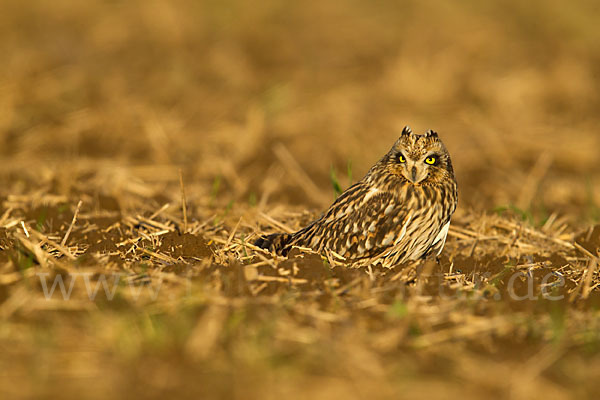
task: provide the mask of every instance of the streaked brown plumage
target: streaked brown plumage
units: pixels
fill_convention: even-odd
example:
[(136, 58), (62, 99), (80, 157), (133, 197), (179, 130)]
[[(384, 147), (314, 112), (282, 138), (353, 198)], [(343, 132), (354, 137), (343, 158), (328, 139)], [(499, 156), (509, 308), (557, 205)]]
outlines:
[(388, 267), (407, 261), (439, 255), (443, 249), (451, 217), (456, 208), (458, 199), (457, 186), (449, 154), (436, 133), (430, 130), (423, 135), (413, 134), (409, 127), (405, 127), (392, 149), (373, 166), (363, 179), (349, 188), (316, 220), (294, 234), (275, 234), (264, 236), (257, 240), (256, 245), (284, 255), (294, 246), (308, 247), (320, 252), (329, 249), (351, 261), (358, 261), (362, 264), (379, 262)]

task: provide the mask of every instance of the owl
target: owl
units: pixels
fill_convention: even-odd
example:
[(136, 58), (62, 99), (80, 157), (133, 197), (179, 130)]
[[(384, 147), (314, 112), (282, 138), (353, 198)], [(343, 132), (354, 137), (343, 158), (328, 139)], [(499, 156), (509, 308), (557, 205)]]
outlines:
[(260, 237), (254, 245), (285, 256), (293, 246), (307, 247), (319, 252), (331, 250), (352, 262), (359, 262), (363, 265), (379, 263), (388, 268), (404, 262), (439, 256), (444, 246), (449, 229), (450, 221), (458, 203), (458, 190), (449, 153), (435, 131), (429, 130), (424, 134), (414, 134), (407, 125), (393, 146), (368, 172), (365, 177), (342, 193), (328, 209), (317, 219), (293, 234), (278, 233)]

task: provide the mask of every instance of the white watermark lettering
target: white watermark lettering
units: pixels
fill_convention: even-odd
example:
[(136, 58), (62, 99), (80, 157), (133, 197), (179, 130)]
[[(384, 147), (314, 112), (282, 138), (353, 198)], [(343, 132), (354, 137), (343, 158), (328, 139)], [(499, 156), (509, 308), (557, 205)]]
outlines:
[(75, 283), (75, 279), (71, 277), (68, 290), (66, 288), (61, 274), (57, 274), (54, 279), (51, 287), (49, 291), (46, 278), (51, 274), (47, 273), (38, 273), (44, 296), (47, 300), (51, 299), (53, 296), (57, 286), (58, 285), (63, 298), (63, 300), (69, 300), (71, 296)]
[[(71, 273), (66, 277), (60, 274), (56, 274), (50, 283), (49, 277), (50, 273), (42, 272), (35, 274), (39, 277), (43, 294), (46, 300), (51, 300), (57, 291), (57, 287), (64, 301), (70, 300), (77, 283), (79, 286), (83, 283), (87, 297), (91, 301), (95, 301), (100, 293), (104, 293), (104, 298), (109, 301), (114, 300), (119, 286), (128, 286), (130, 296), (134, 301), (138, 301), (144, 291), (148, 292), (150, 300), (154, 301), (157, 300), (162, 288), (163, 280), (160, 279), (155, 282), (148, 280), (148, 282), (139, 283), (132, 279), (125, 279), (131, 276), (121, 273), (101, 274), (97, 274), (89, 272), (77, 272)], [(188, 284), (187, 293), (190, 294), (191, 290), (189, 282)], [(68, 286), (64, 283), (68, 279)]]

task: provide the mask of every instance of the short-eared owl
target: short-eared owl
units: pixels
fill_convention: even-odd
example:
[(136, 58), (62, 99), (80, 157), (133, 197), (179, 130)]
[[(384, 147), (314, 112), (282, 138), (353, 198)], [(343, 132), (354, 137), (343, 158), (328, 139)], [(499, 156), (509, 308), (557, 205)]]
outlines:
[(449, 154), (436, 132), (429, 130), (424, 135), (414, 134), (407, 125), (389, 152), (380, 159), (369, 171), (364, 178), (343, 192), (324, 214), (307, 226), (293, 234), (274, 234), (262, 237), (255, 242), (259, 246), (285, 256), (292, 246), (308, 247), (320, 252), (329, 249), (349, 260), (364, 263), (379, 262), (388, 267), (407, 261), (439, 256), (444, 246), (451, 218), (456, 208), (458, 196), (457, 187)]

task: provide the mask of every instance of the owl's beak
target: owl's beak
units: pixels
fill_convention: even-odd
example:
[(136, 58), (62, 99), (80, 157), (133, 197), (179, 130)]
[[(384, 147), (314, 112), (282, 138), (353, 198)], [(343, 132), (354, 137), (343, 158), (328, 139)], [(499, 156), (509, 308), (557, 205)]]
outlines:
[(417, 170), (416, 166), (413, 166), (411, 170), (411, 180), (413, 183), (417, 183)]

